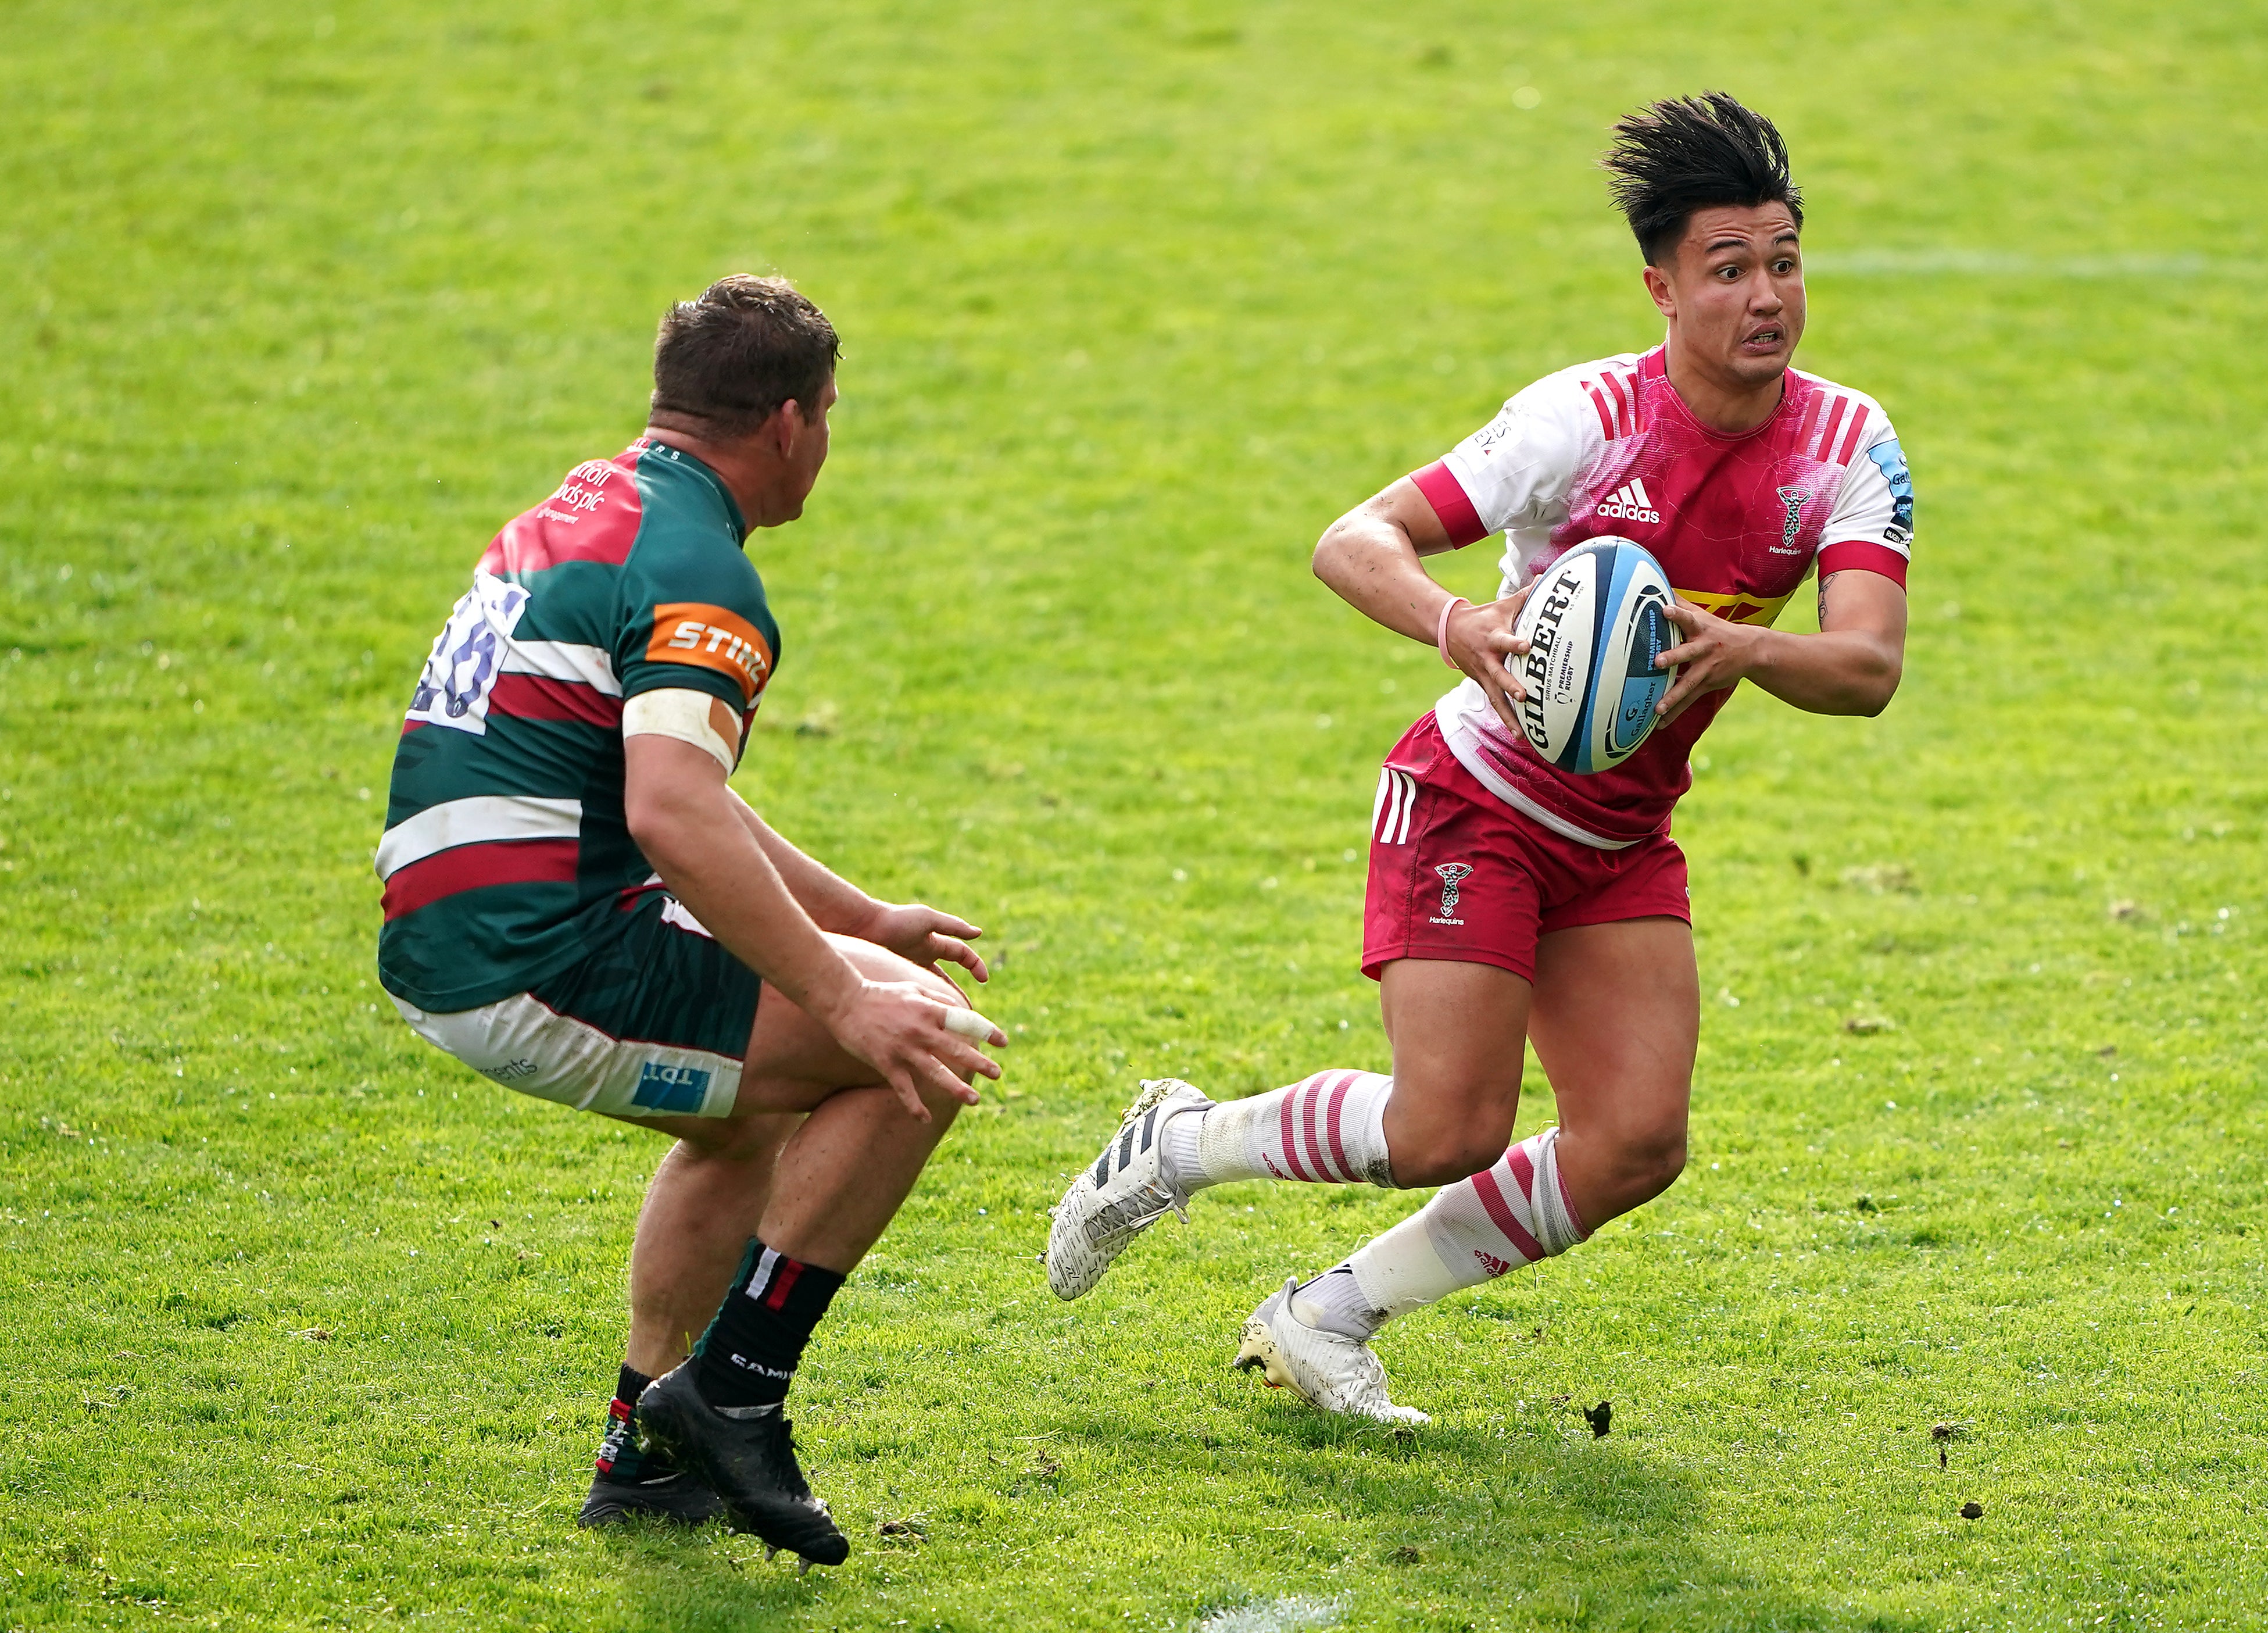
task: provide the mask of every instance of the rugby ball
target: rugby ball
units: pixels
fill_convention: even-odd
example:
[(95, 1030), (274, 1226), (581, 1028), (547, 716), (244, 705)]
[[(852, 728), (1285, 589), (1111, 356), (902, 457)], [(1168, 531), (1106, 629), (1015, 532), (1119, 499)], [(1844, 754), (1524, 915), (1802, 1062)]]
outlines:
[(1647, 550), (1628, 539), (1602, 536), (1566, 552), (1535, 579), (1514, 628), (1531, 646), (1515, 672), (1528, 695), (1517, 709), (1524, 734), (1539, 756), (1563, 771), (1587, 774), (1614, 768), (1637, 750), (1656, 723), (1656, 705), (1675, 677), (1675, 669), (1655, 669), (1653, 659), (1679, 642), (1679, 632), (1666, 614), (1674, 595), (1663, 570)]

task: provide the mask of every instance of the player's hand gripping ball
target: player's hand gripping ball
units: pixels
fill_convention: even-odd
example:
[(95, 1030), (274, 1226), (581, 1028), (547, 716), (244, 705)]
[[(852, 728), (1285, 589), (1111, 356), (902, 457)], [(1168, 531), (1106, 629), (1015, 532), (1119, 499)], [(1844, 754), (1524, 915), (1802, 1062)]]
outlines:
[(1649, 551), (1628, 539), (1604, 536), (1568, 551), (1536, 579), (1519, 617), (1515, 632), (1531, 643), (1518, 673), (1528, 696), (1517, 708), (1524, 734), (1538, 754), (1562, 770), (1585, 774), (1611, 769), (1636, 752), (1657, 721), (1656, 705), (1676, 677), (1676, 668), (1656, 669), (1655, 659), (1681, 639), (1666, 613), (1674, 595), (1665, 573)]

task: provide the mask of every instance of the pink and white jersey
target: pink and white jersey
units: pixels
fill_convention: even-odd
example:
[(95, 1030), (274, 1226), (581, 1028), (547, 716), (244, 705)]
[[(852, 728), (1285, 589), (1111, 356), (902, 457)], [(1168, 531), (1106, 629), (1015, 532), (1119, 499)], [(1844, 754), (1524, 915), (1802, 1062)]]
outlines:
[[(1413, 478), (1459, 546), (1505, 532), (1501, 597), (1532, 581), (1569, 549), (1603, 534), (1634, 539), (1658, 558), (1680, 598), (1736, 622), (1771, 623), (1808, 574), (1859, 569), (1905, 582), (1912, 522), (1912, 491), (1903, 454), (1889, 419), (1873, 398), (1792, 368), (1775, 413), (1756, 430), (1727, 437), (1701, 426), (1667, 378), (1663, 348), (1617, 356), (1550, 374), (1512, 397), (1491, 422)], [(1690, 785), (1689, 752), (1731, 692), (1707, 693), (1616, 769), (1581, 776), (1555, 769), (1498, 720), (1478, 684), (1468, 679), (1438, 702), (1435, 713), (1452, 752), (1492, 794), (1557, 833), (1594, 846), (1619, 849), (1667, 828), (1673, 806)]]

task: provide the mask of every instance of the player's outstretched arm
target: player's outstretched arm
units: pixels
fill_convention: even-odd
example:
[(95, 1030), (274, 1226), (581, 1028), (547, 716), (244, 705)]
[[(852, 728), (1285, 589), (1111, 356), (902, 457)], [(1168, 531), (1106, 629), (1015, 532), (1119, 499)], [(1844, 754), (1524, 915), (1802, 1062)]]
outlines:
[(912, 962), (935, 969), (949, 961), (968, 971), (980, 983), (990, 979), (987, 964), (967, 942), (983, 935), (980, 927), (923, 904), (895, 904), (881, 902), (834, 873), (771, 828), (737, 793), (728, 790), (740, 820), (771, 861), (789, 891), (821, 928), (883, 946)]
[(1385, 628), (1430, 645), (1436, 642), (1456, 668), (1479, 683), (1507, 728), (1520, 730), (1516, 709), (1527, 694), (1504, 660), (1526, 654), (1527, 645), (1512, 633), (1527, 592), (1483, 606), (1466, 604), (1432, 580), (1421, 558), (1455, 548), (1440, 517), (1414, 481), (1405, 477), (1339, 519), (1326, 530), (1314, 551), (1314, 572), (1341, 597)]
[(1821, 629), (1817, 634), (1800, 634), (1728, 622), (1688, 602), (1675, 603), (1668, 614), (1686, 639), (1655, 660), (1659, 667), (1683, 666), (1676, 681), (1657, 706), (1665, 723), (1675, 718), (1701, 694), (1730, 687), (1745, 678), (1793, 706), (1821, 714), (1874, 716), (1886, 707), (1900, 683), (1908, 615), (1906, 593), (1893, 579), (1855, 568), (1830, 574), (1820, 587)]
[[(625, 813), (632, 837), (670, 889), (724, 945), (766, 981), (821, 1023), (848, 1052), (868, 1063), (918, 1119), (929, 1119), (920, 1094), (922, 1085), (973, 1105), (979, 1097), (965, 1079), (977, 1074), (998, 1078), (1000, 1068), (947, 1025), (948, 1008), (913, 984), (869, 982), (834, 946), (794, 898), (755, 836), (740, 818), (721, 765), (707, 750), (673, 737), (641, 735), (626, 737)], [(1006, 1042), (995, 1029), (990, 1042)]]

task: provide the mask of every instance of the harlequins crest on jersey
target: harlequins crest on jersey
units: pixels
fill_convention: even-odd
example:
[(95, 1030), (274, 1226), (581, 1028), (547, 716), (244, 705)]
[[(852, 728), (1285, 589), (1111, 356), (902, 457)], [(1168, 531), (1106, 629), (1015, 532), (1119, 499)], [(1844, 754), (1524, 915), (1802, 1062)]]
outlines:
[(623, 819), (623, 701), (647, 691), (683, 687), (721, 699), (748, 724), (778, 661), (780, 639), (758, 575), (741, 550), (747, 527), (722, 479), (693, 455), (644, 439), (613, 460), (579, 463), (549, 499), (506, 525), (479, 559), (471, 585), (449, 615), (413, 688), (397, 752), (377, 869), (385, 883), (379, 972), (389, 992), (436, 1013), (475, 1008), (525, 990), (581, 957), (602, 917), (630, 905), (653, 878)]

